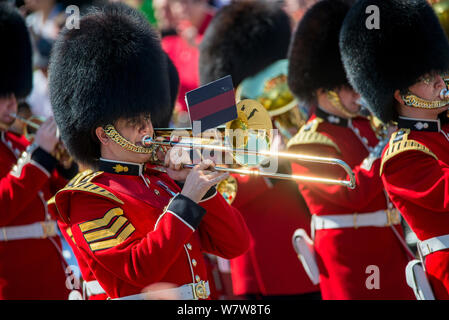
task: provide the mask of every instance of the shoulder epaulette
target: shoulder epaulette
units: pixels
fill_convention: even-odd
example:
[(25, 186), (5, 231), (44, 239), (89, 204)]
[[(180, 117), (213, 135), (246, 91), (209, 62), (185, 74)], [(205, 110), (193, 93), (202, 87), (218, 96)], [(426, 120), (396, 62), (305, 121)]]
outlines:
[(410, 129), (401, 129), (394, 133), (393, 133), (391, 138), (389, 142), (389, 146), (383, 155), (380, 170), (380, 176), (382, 173), (384, 164), (392, 158), (401, 153), (407, 151), (418, 151), (423, 152), (429, 155), (438, 160), (437, 156), (425, 146), (417, 141), (408, 138), (409, 132), (410, 134)]
[(82, 191), (102, 196), (112, 200), (118, 203), (123, 204), (123, 202), (112, 193), (105, 189), (93, 183), (92, 180), (97, 177), (101, 175), (104, 171), (98, 171), (94, 172), (91, 170), (87, 170), (82, 172), (77, 175), (62, 189), (57, 194), (69, 191)]
[(337, 150), (338, 153), (341, 153), (340, 149), (337, 144), (324, 134), (317, 132), (318, 127), (321, 122), (324, 121), (320, 118), (316, 118), (308, 123), (304, 125), (296, 135), (287, 142), (287, 148), (289, 148), (297, 145), (301, 145), (316, 144), (329, 146)]

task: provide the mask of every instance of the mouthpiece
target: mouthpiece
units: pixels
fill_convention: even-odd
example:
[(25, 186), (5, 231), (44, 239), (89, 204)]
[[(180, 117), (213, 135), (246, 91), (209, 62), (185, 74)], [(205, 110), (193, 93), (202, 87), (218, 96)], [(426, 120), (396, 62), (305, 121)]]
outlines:
[(148, 135), (145, 135), (142, 139), (142, 145), (145, 147), (151, 146), (149, 145), (153, 144), (153, 140), (154, 141), (152, 137)]
[(441, 90), (440, 94), (440, 98), (443, 100), (449, 100), (449, 90), (446, 88), (445, 88)]

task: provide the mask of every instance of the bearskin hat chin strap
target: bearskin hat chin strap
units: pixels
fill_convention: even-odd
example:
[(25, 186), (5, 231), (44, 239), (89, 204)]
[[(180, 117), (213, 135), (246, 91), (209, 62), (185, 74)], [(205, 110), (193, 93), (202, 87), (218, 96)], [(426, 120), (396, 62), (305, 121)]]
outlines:
[(432, 101), (423, 99), (414, 95), (411, 93), (402, 96), (404, 103), (408, 106), (423, 109), (437, 109), (445, 106), (449, 104), (449, 90), (446, 88), (440, 92), (440, 96), (441, 100)]
[(326, 92), (326, 94), (328, 99), (332, 105), (334, 107), (338, 110), (343, 113), (345, 117), (350, 118), (358, 117), (359, 113), (355, 113), (348, 110), (341, 102), (340, 98), (336, 92), (331, 90), (330, 90)]
[(151, 154), (155, 155), (158, 148), (157, 144), (150, 147), (144, 147), (138, 146), (127, 140), (122, 136), (118, 133), (114, 126), (109, 124), (104, 127), (104, 130), (107, 136), (109, 137), (123, 148), (126, 150), (142, 154)]

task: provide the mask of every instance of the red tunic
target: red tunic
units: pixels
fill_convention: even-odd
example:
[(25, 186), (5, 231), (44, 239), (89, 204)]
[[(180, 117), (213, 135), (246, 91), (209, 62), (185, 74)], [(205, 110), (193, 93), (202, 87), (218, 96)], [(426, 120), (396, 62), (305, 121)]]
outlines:
[[(62, 246), (58, 236), (44, 239), (26, 239), (6, 241), (0, 241), (0, 299), (67, 299), (69, 292), (65, 285), (66, 278), (64, 260), (60, 253)], [(52, 218), (48, 212), (46, 202), (56, 190), (64, 185), (66, 181), (57, 175), (55, 170), (52, 176), (36, 162), (25, 162), (22, 168), (18, 164), (18, 170), (10, 171), (18, 161), (18, 157), (29, 143), (24, 137), (20, 137), (14, 134), (1, 132), (0, 151), (0, 206), (2, 214), (0, 216), (0, 227), (9, 227), (30, 224)]]
[[(406, 285), (405, 270), (408, 259), (406, 252), (390, 227), (362, 227), (358, 228), (347, 228), (316, 230), (314, 241), (320, 275), (320, 285), (323, 299), (413, 299), (413, 291)], [(368, 155), (367, 145), (373, 147), (378, 141), (368, 121), (362, 118), (352, 120), (352, 125), (360, 131), (358, 137), (348, 125), (338, 125), (323, 121), (316, 129), (321, 135), (330, 139), (328, 145), (317, 143), (296, 145), (289, 150), (305, 154), (343, 159), (352, 169), (356, 178), (356, 188), (352, 190), (342, 186), (299, 182), (298, 185), (312, 214), (320, 216), (325, 215), (360, 214), (373, 212), (387, 208), (387, 201), (379, 174), (380, 159), (374, 161), (370, 170), (363, 169), (361, 163)], [(294, 174), (347, 179), (345, 171), (335, 166), (302, 162), (292, 164)], [(380, 289), (367, 289), (366, 280), (372, 273), (367, 268), (372, 265), (379, 267)], [(401, 226), (397, 224), (396, 229), (402, 234)], [(367, 138), (366, 143), (362, 143), (363, 137)], [(313, 115), (309, 123), (316, 117)]]
[[(75, 256), (82, 278), (82, 283), (80, 288), (73, 288), (83, 294), (83, 298), (87, 300), (106, 300), (108, 297), (106, 293), (96, 294), (88, 294), (87, 289), (86, 290), (84, 282), (96, 281), (96, 280), (92, 272), (86, 262), (82, 257), (78, 248), (74, 242), (73, 236), (70, 227), (61, 220), (59, 220), (58, 223), (61, 233), (71, 248)], [(49, 210), (54, 210), (55, 213), (58, 214), (55, 206), (53, 202), (53, 205), (49, 205)]]
[(173, 197), (173, 193), (179, 193), (180, 187), (165, 174), (147, 169), (142, 175), (124, 175), (117, 173), (98, 172), (88, 176), (83, 180), (69, 186), (56, 194), (56, 206), (63, 222), (69, 226), (79, 252), (76, 258), (84, 260), (93, 274), (110, 298), (123, 297), (140, 293), (146, 287), (155, 283), (166, 282), (179, 286), (208, 279), (203, 251), (230, 259), (243, 253), (248, 249), (250, 238), (246, 226), (239, 212), (228, 205), (221, 195), (215, 194), (197, 204), (179, 194)]
[[(449, 234), (449, 199), (447, 201), (449, 185), (449, 141), (445, 135), (449, 130), (449, 125), (444, 125), (441, 131), (419, 131), (413, 128), (408, 135), (408, 140), (414, 140), (427, 147), (430, 153), (414, 150), (405, 150), (396, 154), (383, 164), (382, 178), (386, 189), (392, 200), (420, 241), (434, 237)], [(437, 299), (449, 299), (449, 250), (445, 249), (426, 256), (425, 261), (426, 272), (430, 281)], [(395, 144), (391, 140), (388, 147)]]
[(248, 252), (241, 256), (231, 260), (231, 270), (234, 295), (260, 294), (265, 296), (276, 295), (296, 295), (320, 291), (319, 287), (312, 284), (301, 265), (292, 246), (292, 235), (297, 228), (302, 228), (309, 231), (310, 227), (310, 215), (306, 205), (293, 182), (280, 180), (273, 184), (269, 180), (262, 177), (258, 177), (235, 175), (238, 183), (237, 195), (233, 204), (242, 214), (252, 235), (253, 243)]

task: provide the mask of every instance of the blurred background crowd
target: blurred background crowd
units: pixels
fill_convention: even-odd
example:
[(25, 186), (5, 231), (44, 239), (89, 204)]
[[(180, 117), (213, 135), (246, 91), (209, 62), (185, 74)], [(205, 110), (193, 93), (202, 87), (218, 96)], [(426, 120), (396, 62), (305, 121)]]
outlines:
[[(217, 10), (232, 0), (122, 0), (127, 4), (142, 11), (149, 21), (160, 32), (163, 47), (174, 63), (178, 71), (180, 80), (180, 89), (171, 125), (177, 127), (190, 126), (185, 99), (185, 93), (198, 87), (199, 83), (198, 67), (199, 55), (198, 46), (209, 23)], [(32, 115), (48, 118), (52, 112), (48, 95), (47, 76), (47, 69), (52, 45), (60, 31), (66, 23), (66, 17), (72, 13), (67, 7), (73, 5), (77, 6), (82, 14), (91, 6), (101, 6), (106, 0), (7, 0), (17, 6), (25, 18), (32, 36), (34, 73), (33, 78), (33, 90), (26, 100), (19, 105), (19, 114), (27, 118)], [(293, 23), (297, 23), (307, 9), (316, 0), (271, 0), (281, 2), (287, 12), (291, 15)], [(16, 131), (21, 132), (23, 124), (18, 121), (15, 127)]]

